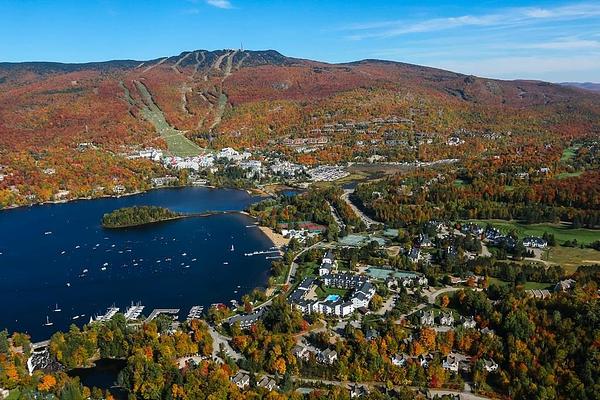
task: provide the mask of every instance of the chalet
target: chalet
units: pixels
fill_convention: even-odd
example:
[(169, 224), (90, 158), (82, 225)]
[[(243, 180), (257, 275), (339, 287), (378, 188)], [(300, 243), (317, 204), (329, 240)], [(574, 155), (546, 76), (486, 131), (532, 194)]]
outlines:
[(370, 340), (374, 340), (380, 337), (379, 332), (373, 329), (370, 329), (366, 332), (365, 337), (366, 339), (370, 341)]
[(335, 265), (335, 258), (332, 251), (328, 250), (323, 257), (319, 269), (319, 276), (322, 276), (330, 274), (333, 272)]
[(236, 315), (228, 319), (227, 321), (230, 326), (232, 326), (237, 323), (238, 323), (241, 329), (247, 329), (258, 322), (262, 316), (264, 312), (264, 307), (257, 311), (250, 314), (246, 314)]
[(441, 325), (446, 326), (453, 326), (454, 322), (454, 317), (452, 313), (450, 312), (443, 312), (440, 316), (439, 321)]
[(484, 233), (484, 229), (480, 226), (476, 224), (472, 223), (468, 223), (461, 226), (461, 232), (462, 232), (466, 234), (471, 234), (476, 236), (480, 236)]
[(472, 329), (476, 327), (476, 322), (472, 316), (470, 316), (462, 319), (462, 326), (466, 329)]
[(434, 357), (432, 354), (429, 353), (425, 355), (420, 355), (417, 357), (417, 361), (420, 366), (424, 368), (428, 368), (429, 364), (433, 361)]
[(557, 292), (563, 292), (571, 290), (574, 288), (576, 281), (572, 279), (568, 279), (560, 281), (555, 285), (554, 291)]
[(338, 357), (337, 352), (328, 348), (320, 352), (317, 356), (317, 361), (323, 364), (327, 364), (330, 365), (337, 361)]
[(483, 368), (488, 372), (493, 372), (497, 371), (499, 367), (497, 363), (492, 359), (486, 359), (484, 360), (483, 361)]
[(308, 360), (310, 356), (310, 352), (307, 346), (297, 345), (292, 348), (292, 354), (298, 359), (304, 360)]
[(425, 234), (421, 233), (420, 235), (419, 233), (418, 244), (420, 248), (429, 248), (433, 246), (433, 242), (432, 242), (427, 234)]
[(415, 247), (413, 247), (409, 252), (408, 257), (411, 262), (416, 263), (417, 263), (420, 258), (420, 249)]
[(267, 376), (263, 376), (262, 378), (257, 384), (258, 387), (266, 388), (269, 392), (277, 388), (277, 384), (276, 384), (275, 380)]
[(354, 384), (350, 389), (350, 398), (358, 398), (362, 397), (367, 396), (369, 395), (369, 391), (366, 385), (364, 385)]
[(231, 378), (231, 381), (242, 390), (249, 386), (250, 384), (250, 376), (240, 371), (235, 376)]
[(547, 241), (541, 238), (537, 237), (525, 237), (523, 240), (523, 245), (526, 247), (543, 249), (547, 247)]
[(420, 317), (420, 324), (423, 326), (433, 326), (435, 323), (435, 319), (434, 312), (431, 310), (427, 311), (422, 311)]
[(443, 361), (442, 366), (445, 369), (457, 373), (459, 370), (464, 371), (468, 371), (470, 368), (470, 359), (469, 357), (459, 353), (449, 353)]
[(409, 356), (404, 353), (400, 353), (402, 354), (397, 354), (393, 356), (392, 360), (391, 360), (393, 365), (401, 367), (406, 365), (407, 361), (409, 358)]
[(551, 296), (551, 292), (549, 290), (545, 289), (531, 289), (525, 291), (527, 295), (536, 299), (545, 299)]

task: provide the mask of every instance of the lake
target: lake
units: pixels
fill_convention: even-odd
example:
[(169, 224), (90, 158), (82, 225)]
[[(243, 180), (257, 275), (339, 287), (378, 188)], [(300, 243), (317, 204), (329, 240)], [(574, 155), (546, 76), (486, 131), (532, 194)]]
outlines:
[(154, 190), (139, 195), (43, 205), (0, 211), (0, 286), (0, 329), (30, 333), (34, 341), (47, 339), (54, 331), (67, 329), (72, 322), (80, 325), (89, 322), (90, 316), (103, 314), (110, 305), (120, 307), (122, 312), (133, 302), (145, 305), (144, 315), (148, 315), (153, 308), (180, 308), (180, 318), (185, 318), (192, 305), (209, 306), (214, 303), (228, 303), (257, 287), (264, 286), (268, 278), (271, 261), (268, 253), (245, 257), (245, 253), (271, 250), (273, 244), (255, 225), (252, 218), (242, 214), (217, 215), (205, 218), (189, 218), (119, 230), (108, 230), (101, 227), (101, 215), (118, 208), (136, 205), (152, 205), (166, 207), (174, 211), (191, 213), (209, 211), (240, 210), (261, 199), (239, 190), (188, 187), (184, 188)]

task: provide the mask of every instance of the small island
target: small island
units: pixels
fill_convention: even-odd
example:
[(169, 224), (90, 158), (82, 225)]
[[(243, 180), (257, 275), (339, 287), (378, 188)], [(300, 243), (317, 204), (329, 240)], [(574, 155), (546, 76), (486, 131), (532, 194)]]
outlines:
[(172, 211), (166, 208), (155, 206), (134, 206), (132, 207), (124, 207), (103, 215), (102, 222), (102, 227), (111, 229), (132, 227), (142, 225), (164, 221), (179, 219), (187, 216), (184, 214)]

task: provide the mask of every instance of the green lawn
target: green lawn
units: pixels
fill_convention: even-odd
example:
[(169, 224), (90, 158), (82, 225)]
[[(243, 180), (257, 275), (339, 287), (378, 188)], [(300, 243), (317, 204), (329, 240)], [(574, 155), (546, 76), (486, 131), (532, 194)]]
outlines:
[(581, 171), (576, 171), (578, 172), (573, 172), (569, 173), (567, 172), (561, 173), (556, 176), (557, 179), (565, 179), (567, 178), (580, 176), (583, 172)]
[(346, 298), (347, 295), (349, 291), (345, 289), (342, 289), (326, 287), (319, 286), (315, 291), (317, 295), (317, 297), (321, 300), (328, 296), (329, 295), (338, 295), (342, 298)]
[(561, 157), (561, 161), (568, 161), (572, 159), (576, 154), (576, 153), (580, 146), (579, 145), (575, 145), (567, 148), (563, 151), (563, 153)]
[[(540, 289), (547, 289), (552, 287), (552, 283), (535, 282), (529, 281), (522, 285), (525, 290)], [(491, 284), (495, 284), (499, 286), (506, 286), (510, 284), (510, 282), (504, 281), (497, 278), (491, 277), (489, 279), (489, 283)]]
[(456, 179), (453, 181), (453, 185), (458, 188), (468, 186), (468, 183), (461, 179)]
[(581, 244), (588, 244), (600, 239), (600, 230), (585, 229), (581, 228), (573, 229), (567, 224), (553, 224), (549, 223), (533, 224), (528, 225), (516, 221), (494, 220), (469, 220), (469, 222), (474, 222), (483, 226), (489, 223), (506, 233), (514, 229), (519, 237), (530, 236), (541, 236), (546, 232), (553, 234), (559, 245), (565, 241), (575, 239)]
[(543, 260), (563, 266), (568, 273), (575, 272), (576, 268), (581, 265), (590, 265), (595, 264), (600, 265), (600, 251), (588, 248), (583, 249), (579, 248), (573, 248), (559, 246), (552, 248), (550, 248), (543, 253)]

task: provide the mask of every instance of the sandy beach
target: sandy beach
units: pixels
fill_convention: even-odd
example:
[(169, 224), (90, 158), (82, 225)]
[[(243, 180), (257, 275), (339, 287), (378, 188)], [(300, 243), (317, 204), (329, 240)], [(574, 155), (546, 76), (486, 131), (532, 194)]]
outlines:
[(277, 233), (273, 230), (270, 228), (262, 226), (258, 226), (261, 231), (273, 242), (276, 247), (281, 248), (289, 243), (290, 239), (288, 239), (284, 238), (282, 234)]

